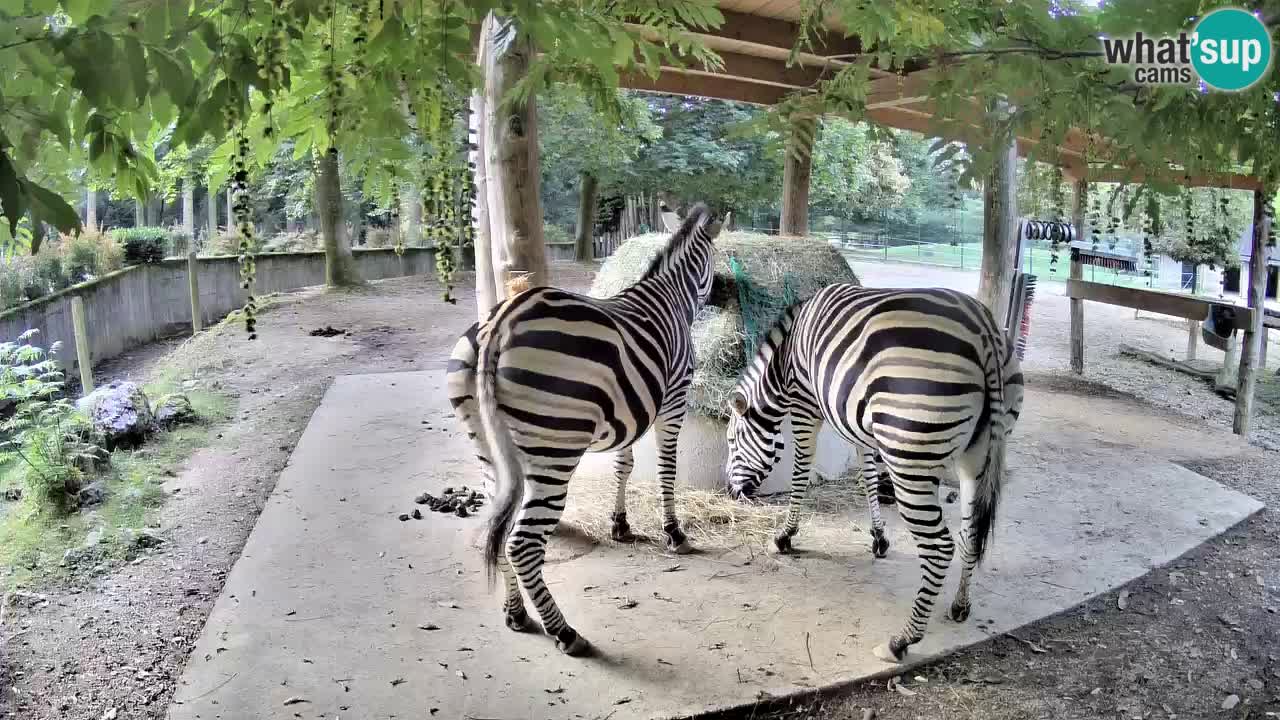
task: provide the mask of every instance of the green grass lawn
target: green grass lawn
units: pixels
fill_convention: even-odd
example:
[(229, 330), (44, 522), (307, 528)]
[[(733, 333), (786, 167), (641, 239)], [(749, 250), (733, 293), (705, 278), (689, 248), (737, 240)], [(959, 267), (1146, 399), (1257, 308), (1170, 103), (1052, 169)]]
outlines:
[[(0, 517), (0, 588), (25, 587), (65, 577), (72, 569), (59, 564), (68, 549), (82, 546), (90, 532), (97, 530), (102, 538), (92, 558), (95, 564), (108, 565), (125, 560), (131, 549), (122, 539), (122, 530), (144, 528), (165, 499), (161, 483), (168, 477), (173, 476), (195, 451), (208, 445), (216, 426), (231, 417), (232, 401), (225, 396), (203, 391), (187, 391), (187, 395), (199, 417), (197, 422), (155, 434), (139, 451), (118, 450), (112, 454), (110, 466), (102, 476), (108, 497), (102, 505), (85, 511), (62, 514), (43, 506), (29, 493)], [(0, 487), (21, 487), (21, 465), (12, 462), (0, 468)], [(167, 379), (146, 386), (145, 391), (153, 402), (181, 386), (176, 380)]]
[[(906, 245), (874, 250), (846, 250), (845, 254), (854, 259), (862, 260), (919, 263), (974, 271), (980, 267), (982, 254), (980, 242), (953, 245), (941, 244)], [(1021, 268), (1023, 272), (1034, 274), (1042, 281), (1065, 281), (1069, 273), (1070, 255), (1065, 248), (1059, 252), (1056, 272), (1050, 272), (1051, 256), (1050, 251), (1031, 247), (1025, 252)], [(1084, 266), (1084, 280), (1115, 285), (1149, 287), (1151, 278), (1124, 274), (1100, 267)]]

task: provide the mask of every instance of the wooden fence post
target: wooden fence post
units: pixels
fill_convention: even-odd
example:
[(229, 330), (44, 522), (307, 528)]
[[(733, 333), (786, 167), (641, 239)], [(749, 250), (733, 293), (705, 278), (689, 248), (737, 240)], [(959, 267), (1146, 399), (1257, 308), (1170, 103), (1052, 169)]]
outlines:
[[(1084, 324), (1083, 300), (1072, 298), (1070, 302), (1070, 361), (1072, 372), (1079, 376), (1084, 374)], [(1087, 227), (1085, 221), (1085, 209), (1087, 205), (1088, 182), (1082, 178), (1075, 182), (1072, 221), (1076, 231), (1076, 236), (1082, 240), (1087, 239)], [(1069, 277), (1074, 280), (1083, 280), (1083, 265), (1075, 253), (1071, 253), (1070, 271)]]
[(198, 266), (197, 251), (193, 248), (188, 252), (187, 263), (192, 320), (193, 335), (198, 334), (202, 329), (202, 317), (198, 281)]
[(71, 309), (76, 349), (83, 394), (87, 395), (94, 390), (90, 349), (84, 304), (81, 296), (77, 295), (71, 298)]
[(1187, 321), (1187, 328), (1188, 332), (1187, 336), (1186, 357), (1186, 362), (1195, 361), (1197, 354), (1197, 347), (1200, 325), (1200, 321), (1189, 319)]

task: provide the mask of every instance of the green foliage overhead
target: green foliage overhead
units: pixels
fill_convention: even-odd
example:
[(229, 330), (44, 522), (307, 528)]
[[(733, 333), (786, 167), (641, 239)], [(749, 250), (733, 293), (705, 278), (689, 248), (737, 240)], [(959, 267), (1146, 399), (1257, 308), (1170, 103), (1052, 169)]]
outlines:
[(407, 156), (402, 144), (415, 128), (402, 109), (406, 98), (420, 116), (440, 113), (430, 88), (450, 87), (465, 95), (477, 82), (470, 32), (489, 11), (498, 14), (506, 31), (528, 33), (542, 52), (513, 100), (558, 79), (576, 82), (600, 99), (616, 86), (619, 72), (657, 73), (661, 64), (688, 57), (715, 68), (716, 54), (688, 43), (685, 29), (715, 27), (723, 18), (708, 0), (533, 2), (525, 0), (379, 0), (245, 0), (236, 2), (103, 0), (3, 0), (0, 9), (0, 161), (0, 209), (12, 232), (23, 215), (66, 231), (80, 227), (75, 211), (60, 195), (66, 188), (42, 172), (41, 164), (82, 158), (97, 179), (110, 180), (118, 195), (143, 197), (165, 177), (153, 158), (161, 135), (172, 148), (192, 148), (180, 172), (191, 173), (202, 143), (211, 142), (210, 172), (216, 180), (230, 176), (228, 138), (242, 125), (251, 141), (251, 162), (262, 164), (274, 154), (278, 137), (292, 138), (295, 157), (339, 144), (335, 135), (359, 139), (354, 148), (392, 163)]
[[(1178, 86), (1140, 87), (1130, 81), (1128, 68), (1107, 65), (1102, 57), (1099, 35), (1170, 34), (1189, 29), (1209, 10), (1234, 4), (1218, 0), (1110, 0), (1100, 6), (1075, 0), (1022, 0), (1000, 3), (910, 0), (892, 3), (874, 3), (863, 0), (825, 0), (807, 4), (803, 26), (811, 30), (824, 20), (837, 19), (861, 38), (866, 52), (807, 97), (795, 96), (779, 108), (778, 121), (798, 111), (828, 110), (860, 116), (864, 111), (870, 66), (891, 70), (946, 66), (934, 75), (928, 92), (938, 112), (935, 120), (939, 135), (967, 139), (970, 151), (963, 168), (963, 180), (970, 183), (984, 176), (991, 164), (992, 141), (1003, 131), (1040, 141), (1034, 159), (1055, 161), (1052, 151), (1074, 127), (1094, 130), (1087, 158), (1101, 167), (1142, 168), (1186, 173), (1243, 171), (1273, 183), (1280, 172), (1280, 157), (1270, 150), (1280, 129), (1275, 93), (1280, 89), (1280, 74), (1272, 72), (1255, 87), (1240, 93), (1206, 92)], [(1012, 115), (982, 129), (982, 110), (1004, 100), (1013, 105)], [(1274, 30), (1280, 16), (1280, 2), (1251, 3)], [(1164, 192), (1174, 189), (1168, 180), (1151, 184)]]

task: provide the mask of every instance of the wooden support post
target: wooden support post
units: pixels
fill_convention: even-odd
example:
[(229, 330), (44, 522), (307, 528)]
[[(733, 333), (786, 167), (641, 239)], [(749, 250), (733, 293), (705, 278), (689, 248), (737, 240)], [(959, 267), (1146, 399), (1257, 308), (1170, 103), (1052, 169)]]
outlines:
[(1200, 322), (1192, 319), (1187, 319), (1187, 326), (1188, 333), (1187, 337), (1186, 356), (1185, 361), (1190, 362), (1196, 360), (1197, 353), (1198, 337), (1200, 333)]
[(142, 227), (146, 225), (145, 198), (135, 198), (135, 227)]
[(784, 160), (783, 191), (780, 235), (807, 236), (809, 228), (809, 194), (811, 174), (813, 143), (816, 137), (817, 123), (813, 117), (794, 118), (792, 134), (787, 144)]
[(86, 198), (85, 225), (88, 230), (97, 230), (98, 225), (97, 210), (97, 195), (96, 190), (91, 187), (86, 190)]
[[(472, 219), (475, 224), (474, 257), (476, 280), (476, 296), (478, 319), (484, 321), (501, 296), (496, 289), (492, 251), (493, 245), (491, 229), (490, 200), (486, 154), (486, 116), (484, 93), (476, 92), (471, 95), (470, 106), (469, 128), (475, 148), (470, 154), (474, 170), (476, 196)], [(483, 22), (479, 54), (482, 67), (487, 62), (488, 34), (492, 32), (492, 22), (488, 18)], [(410, 234), (415, 237), (420, 231), (421, 211), (416, 215), (410, 213)], [(412, 199), (420, 205), (420, 201), (416, 195)]]
[[(1070, 361), (1072, 372), (1078, 375), (1084, 375), (1084, 323), (1083, 300), (1072, 298), (1070, 302)], [(1088, 191), (1088, 182), (1083, 178), (1075, 181), (1072, 221), (1079, 239), (1088, 241), (1088, 229), (1085, 219)], [(1072, 257), (1070, 264), (1069, 277), (1074, 280), (1083, 280), (1083, 265), (1078, 258)]]
[(1000, 326), (1004, 325), (1012, 290), (1019, 239), (1017, 235), (1016, 178), (1017, 147), (1008, 124), (1003, 117), (995, 117), (990, 124), (993, 134), (994, 160), (991, 173), (984, 185), (984, 229), (980, 279), (977, 298), (987, 306)]
[(188, 251), (187, 262), (192, 319), (193, 335), (198, 334), (202, 329), (202, 316), (199, 293), (198, 278), (198, 262), (196, 249), (193, 247)]
[[(543, 214), (541, 205), (536, 100), (532, 93), (522, 102), (510, 101), (511, 91), (527, 74), (536, 51), (528, 31), (518, 26), (508, 33), (503, 48), (492, 48), (485, 66), (485, 146), (490, 163), (489, 184), (492, 253), (502, 248), (502, 272), (495, 272), (495, 279), (503, 278), (506, 271), (528, 273), (531, 286), (548, 285), (550, 280), (543, 229)], [(497, 44), (495, 38), (490, 37), (488, 42)]]
[(1254, 191), (1253, 204), (1253, 235), (1249, 267), (1248, 304), (1253, 311), (1250, 324), (1245, 330), (1240, 358), (1235, 411), (1233, 421), (1233, 433), (1247, 437), (1248, 435), (1260, 356), (1260, 342), (1263, 337), (1263, 328), (1268, 259), (1266, 242), (1269, 232), (1270, 213), (1266, 211), (1265, 204), (1271, 202), (1271, 196), (1265, 187)]
[(86, 395), (94, 391), (90, 346), (90, 342), (87, 330), (86, 314), (82, 297), (77, 295), (71, 298), (71, 307), (73, 327), (77, 358), (83, 393)]

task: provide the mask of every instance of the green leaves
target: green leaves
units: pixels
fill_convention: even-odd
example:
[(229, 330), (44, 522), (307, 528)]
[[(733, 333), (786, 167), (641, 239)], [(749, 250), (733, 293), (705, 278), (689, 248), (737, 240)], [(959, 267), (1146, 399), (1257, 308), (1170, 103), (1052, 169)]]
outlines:
[(4, 218), (8, 220), (11, 234), (16, 234), (18, 221), (26, 214), (27, 200), (23, 182), (19, 177), (9, 157), (4, 148), (0, 146), (0, 209), (3, 213)]

